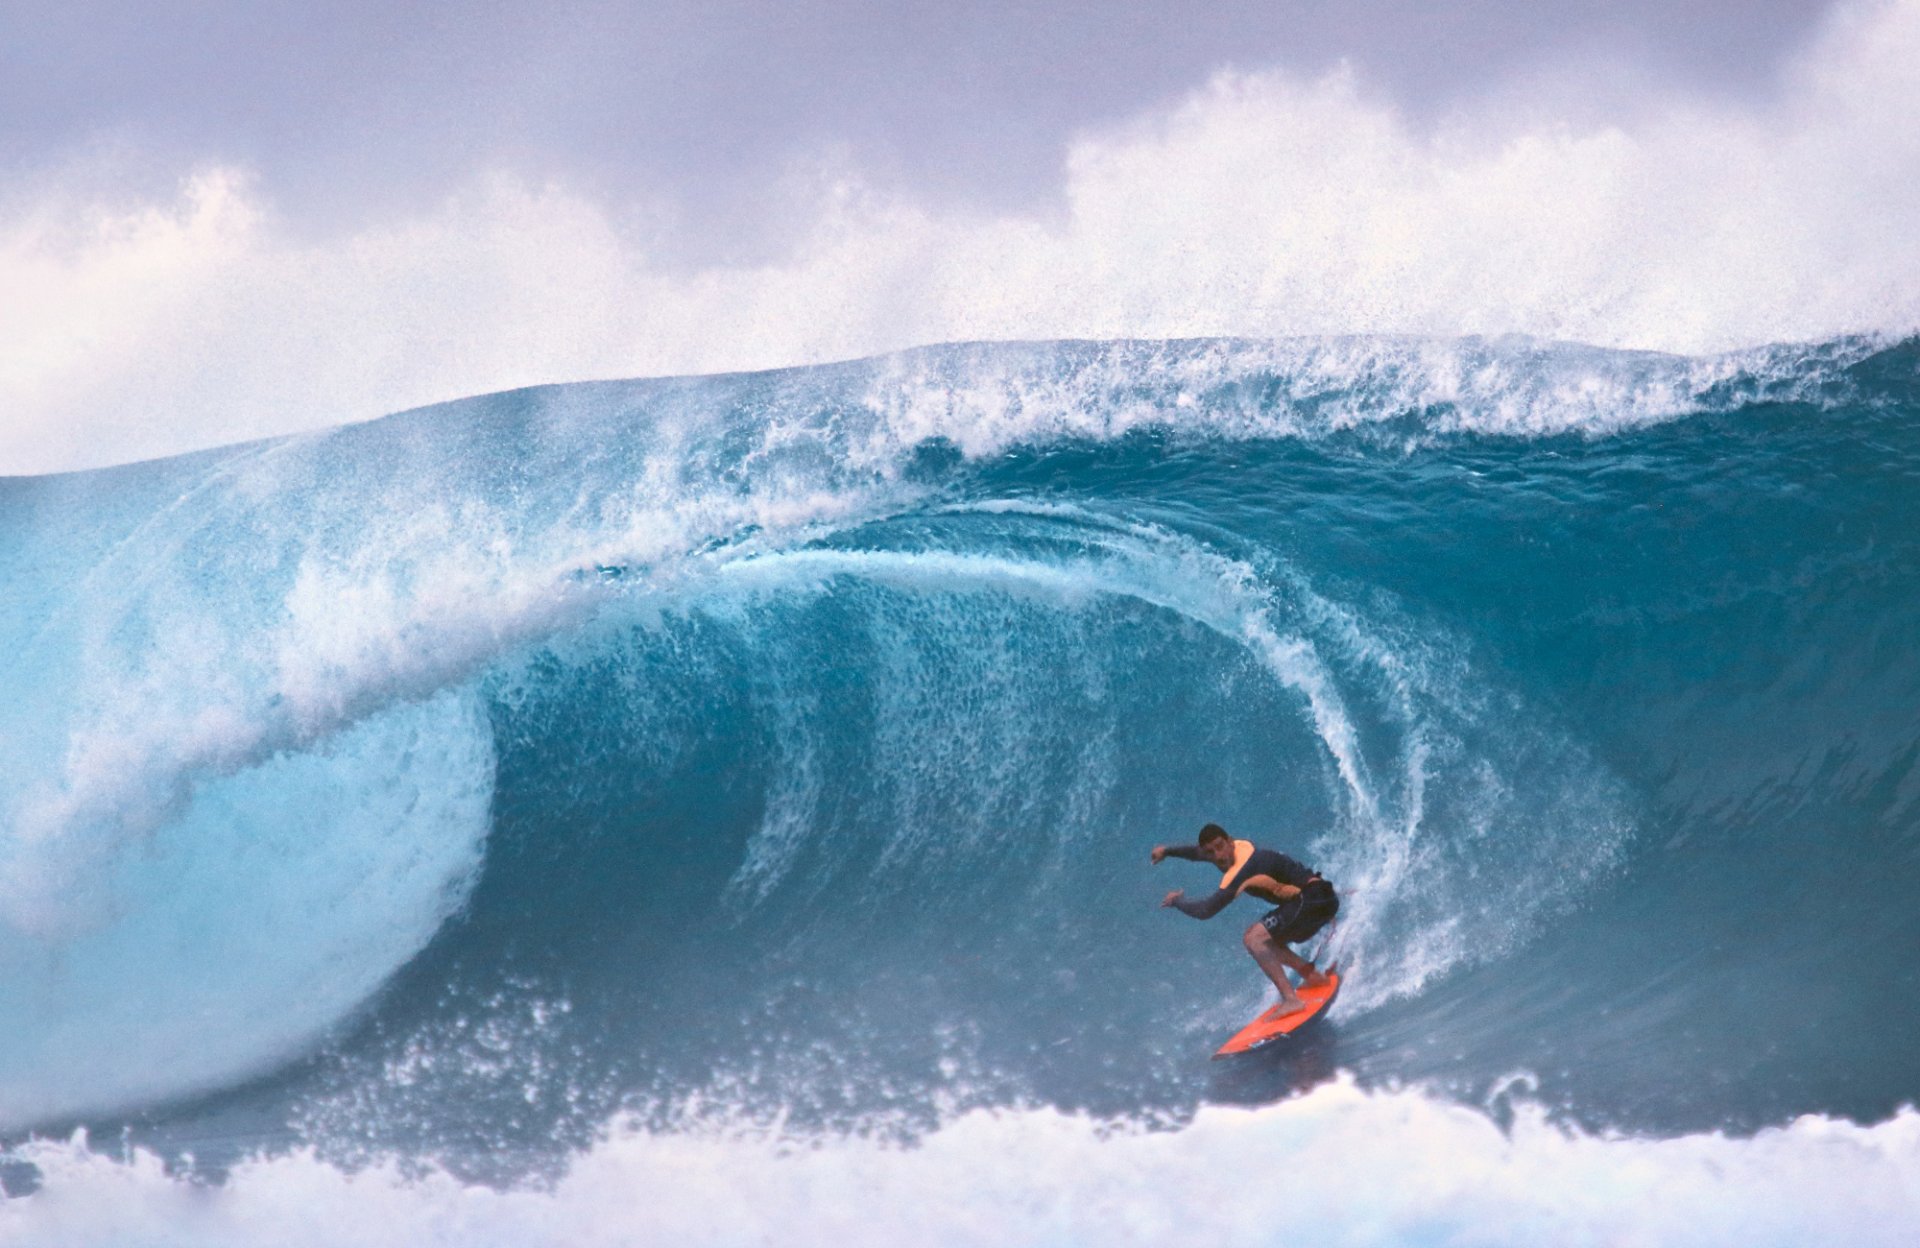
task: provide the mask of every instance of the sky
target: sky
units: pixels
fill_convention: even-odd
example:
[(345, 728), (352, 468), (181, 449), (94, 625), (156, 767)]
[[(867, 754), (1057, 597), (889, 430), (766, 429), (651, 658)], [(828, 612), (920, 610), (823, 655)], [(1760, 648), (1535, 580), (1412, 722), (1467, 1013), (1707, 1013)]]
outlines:
[(1920, 0), (1615, 0), (1614, 4), (1321, 2), (971, 4), (846, 0), (503, 3), (0, 3), (0, 475), (85, 467), (374, 416), (408, 406), (535, 382), (809, 363), (958, 338), (1517, 332), (1690, 353), (1920, 324), (1920, 116)]

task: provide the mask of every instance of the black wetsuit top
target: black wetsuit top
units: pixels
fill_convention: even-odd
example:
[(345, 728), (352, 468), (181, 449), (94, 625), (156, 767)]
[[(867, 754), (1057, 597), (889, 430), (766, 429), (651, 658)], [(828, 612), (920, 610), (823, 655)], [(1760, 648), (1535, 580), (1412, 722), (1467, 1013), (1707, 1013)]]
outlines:
[[(1320, 878), (1316, 872), (1281, 852), (1255, 847), (1241, 868), (1212, 895), (1202, 900), (1176, 899), (1172, 905), (1196, 919), (1210, 919), (1236, 897), (1246, 882), (1256, 876), (1265, 875), (1283, 884), (1303, 889), (1312, 881)], [(1198, 861), (1209, 861), (1197, 845), (1167, 847), (1166, 856)], [(1282, 900), (1256, 888), (1251, 894), (1274, 905)]]

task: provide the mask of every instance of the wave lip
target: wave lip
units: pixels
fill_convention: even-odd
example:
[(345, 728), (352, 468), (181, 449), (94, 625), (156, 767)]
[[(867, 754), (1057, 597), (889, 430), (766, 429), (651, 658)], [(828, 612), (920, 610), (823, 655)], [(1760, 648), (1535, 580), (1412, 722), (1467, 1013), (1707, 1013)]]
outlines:
[(1761, 400), (1830, 403), (1850, 398), (1845, 371), (1891, 346), (1892, 340), (1869, 335), (1700, 356), (1616, 350), (1514, 335), (1484, 339), (1351, 334), (1325, 337), (955, 344), (879, 357), (860, 366), (872, 379), (861, 399), (894, 449), (937, 436), (977, 459), (1020, 445), (1075, 438), (1105, 441), (1146, 428), (1220, 439), (1318, 438), (1377, 427), (1405, 443), (1451, 434), (1536, 438), (1566, 435), (1605, 436), (1706, 411), (1729, 411)]

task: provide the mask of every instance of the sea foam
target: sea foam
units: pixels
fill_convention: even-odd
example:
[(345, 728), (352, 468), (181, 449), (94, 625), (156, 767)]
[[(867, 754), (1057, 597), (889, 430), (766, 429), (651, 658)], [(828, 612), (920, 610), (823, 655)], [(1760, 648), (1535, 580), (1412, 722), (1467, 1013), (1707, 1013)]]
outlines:
[(151, 1153), (103, 1154), (79, 1137), (16, 1149), (42, 1176), (38, 1192), (0, 1204), (0, 1243), (75, 1248), (136, 1243), (201, 1248), (512, 1246), (840, 1244), (845, 1246), (1163, 1244), (1177, 1239), (1234, 1248), (1302, 1241), (1331, 1245), (1511, 1245), (1796, 1248), (1809, 1244), (1906, 1245), (1920, 1219), (1920, 1115), (1909, 1109), (1871, 1127), (1812, 1115), (1743, 1139), (1708, 1133), (1658, 1140), (1592, 1134), (1555, 1125), (1535, 1105), (1503, 1106), (1503, 1120), (1411, 1090), (1367, 1092), (1342, 1079), (1277, 1105), (1254, 1109), (1205, 1107), (1178, 1129), (1092, 1119), (1045, 1108), (969, 1112), (912, 1145), (858, 1137), (797, 1138), (750, 1129), (646, 1132), (615, 1124), (550, 1187), (495, 1190), (390, 1162), (350, 1173), (304, 1153), (246, 1162), (215, 1188), (173, 1174)]

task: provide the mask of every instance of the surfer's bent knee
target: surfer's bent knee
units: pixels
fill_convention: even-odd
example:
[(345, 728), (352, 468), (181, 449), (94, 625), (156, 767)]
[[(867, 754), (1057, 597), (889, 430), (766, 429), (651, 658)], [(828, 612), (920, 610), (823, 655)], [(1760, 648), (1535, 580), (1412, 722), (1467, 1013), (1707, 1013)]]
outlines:
[(1257, 950), (1274, 942), (1272, 937), (1261, 922), (1256, 921), (1247, 928), (1243, 936), (1243, 942), (1247, 949), (1251, 951)]

